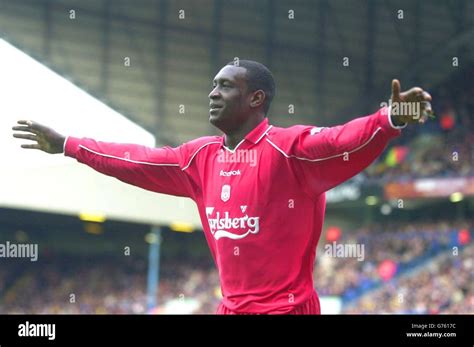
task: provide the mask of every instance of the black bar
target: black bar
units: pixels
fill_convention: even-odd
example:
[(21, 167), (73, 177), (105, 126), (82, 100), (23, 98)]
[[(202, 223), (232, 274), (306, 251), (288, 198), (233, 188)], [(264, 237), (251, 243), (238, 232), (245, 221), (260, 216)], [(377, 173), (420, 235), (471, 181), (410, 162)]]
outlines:
[[(0, 315), (0, 347), (23, 346), (102, 346), (158, 346), (174, 344), (180, 345), (187, 338), (197, 346), (199, 341), (224, 345), (224, 341), (236, 343), (240, 340), (247, 341), (247, 346), (259, 339), (264, 339), (267, 343), (273, 339), (286, 346), (299, 346), (304, 344), (310, 346), (340, 346), (344, 344), (352, 346), (363, 346), (374, 343), (379, 346), (424, 345), (455, 346), (474, 346), (474, 315), (333, 315), (311, 316), (236, 316), (199, 315)], [(19, 336), (20, 324), (24, 324), (30, 333), (32, 324), (55, 324), (55, 333), (54, 340), (47, 337)], [(432, 334), (452, 334), (456, 336), (435, 336)], [(408, 336), (408, 334), (420, 334), (420, 336)]]

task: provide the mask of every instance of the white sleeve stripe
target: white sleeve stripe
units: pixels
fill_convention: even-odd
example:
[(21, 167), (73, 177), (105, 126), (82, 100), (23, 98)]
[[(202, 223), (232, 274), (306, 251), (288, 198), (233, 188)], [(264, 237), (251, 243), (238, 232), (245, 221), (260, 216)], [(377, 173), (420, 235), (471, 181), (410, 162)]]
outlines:
[[(138, 161), (123, 158), (105, 154), (97, 152), (82, 145), (79, 145), (80, 149), (81, 148), (97, 155), (109, 158), (116, 159), (132, 163), (139, 164), (155, 166), (174, 166), (179, 167), (179, 163), (154, 163)], [(192, 161), (199, 151), (207, 145), (216, 143), (217, 144), (221, 144), (221, 142), (215, 141), (214, 142), (210, 142), (203, 145), (194, 153), (188, 163), (185, 167), (181, 169), (183, 171), (187, 169), (190, 165)]]
[(63, 154), (65, 155), (66, 144), (69, 137), (68, 135), (65, 139), (65, 140), (63, 144)]
[(287, 154), (275, 144), (270, 140), (266, 137), (266, 141), (270, 143), (273, 147), (281, 153), (287, 158), (295, 158), (301, 160), (313, 162), (317, 162), (326, 160), (331, 159), (355, 152), (361, 149), (370, 143), (378, 132), (383, 128), (379, 127), (378, 127), (371, 136), (368, 141), (363, 144), (360, 146), (350, 151), (342, 152), (344, 153), (334, 155), (329, 157), (313, 159), (305, 158), (298, 157), (294, 155), (289, 155)]
[(206, 143), (196, 150), (196, 151), (191, 157), (187, 165), (183, 168), (182, 169), (183, 172), (185, 170), (191, 165), (192, 161), (199, 151), (206, 146), (212, 144), (221, 144), (221, 142), (219, 141), (214, 141)]
[(167, 164), (163, 163), (155, 163), (136, 161), (132, 160), (114, 156), (101, 153), (97, 152), (82, 145), (79, 145), (80, 149), (81, 148), (97, 155), (109, 158), (116, 159), (132, 163), (156, 166), (179, 166), (179, 164), (177, 163), (171, 163)]

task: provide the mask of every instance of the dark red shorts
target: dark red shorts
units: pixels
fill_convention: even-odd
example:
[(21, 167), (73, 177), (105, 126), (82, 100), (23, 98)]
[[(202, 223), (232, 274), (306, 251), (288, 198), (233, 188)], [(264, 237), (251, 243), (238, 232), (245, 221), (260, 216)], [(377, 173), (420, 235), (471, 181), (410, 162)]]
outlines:
[[(298, 306), (297, 306), (291, 311), (286, 314), (290, 315), (317, 315), (321, 314), (320, 305), (319, 299), (315, 291), (310, 299)], [(235, 315), (242, 314), (240, 315), (251, 314), (256, 314), (254, 313), (239, 313), (232, 311), (225, 306), (221, 303), (218, 307), (216, 314), (225, 315)]]

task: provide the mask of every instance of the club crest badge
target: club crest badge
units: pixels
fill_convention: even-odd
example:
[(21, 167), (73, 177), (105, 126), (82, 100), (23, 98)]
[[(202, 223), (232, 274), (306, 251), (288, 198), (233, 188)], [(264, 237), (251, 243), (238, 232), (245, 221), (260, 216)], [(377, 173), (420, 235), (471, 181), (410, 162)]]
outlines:
[(230, 195), (231, 189), (230, 185), (223, 185), (222, 188), (221, 195), (221, 199), (223, 202), (227, 202), (230, 198)]

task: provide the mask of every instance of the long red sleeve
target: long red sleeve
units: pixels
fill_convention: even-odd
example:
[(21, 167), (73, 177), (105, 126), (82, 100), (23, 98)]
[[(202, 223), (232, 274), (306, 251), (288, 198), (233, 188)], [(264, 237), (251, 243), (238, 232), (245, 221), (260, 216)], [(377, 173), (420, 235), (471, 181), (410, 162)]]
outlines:
[(139, 145), (102, 142), (87, 138), (68, 137), (65, 144), (65, 155), (72, 157), (101, 173), (114, 177), (122, 181), (148, 190), (177, 196), (194, 197), (192, 182), (182, 169), (189, 154), (186, 147), (170, 148), (172, 147), (154, 148)]
[(313, 195), (317, 195), (330, 189), (352, 177), (363, 170), (375, 160), (382, 152), (390, 139), (399, 135), (401, 130), (391, 125), (386, 107), (371, 115), (355, 119), (343, 125), (327, 128), (322, 128), (303, 126), (297, 126), (285, 130), (287, 136), (275, 140), (274, 145), (280, 149), (286, 156), (294, 160), (298, 171), (305, 183), (305, 188)]

